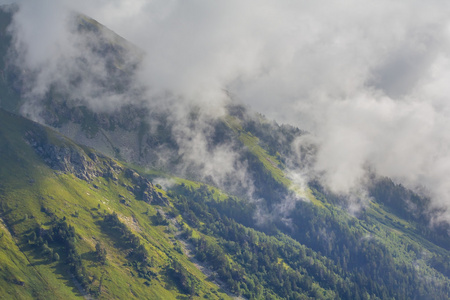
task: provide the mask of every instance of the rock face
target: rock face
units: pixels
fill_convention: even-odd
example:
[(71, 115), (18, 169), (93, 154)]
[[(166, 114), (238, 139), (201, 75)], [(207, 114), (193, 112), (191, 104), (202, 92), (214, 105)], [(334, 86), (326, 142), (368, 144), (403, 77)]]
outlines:
[(124, 168), (111, 159), (101, 154), (81, 148), (58, 134), (56, 143), (50, 141), (47, 131), (42, 126), (38, 126), (25, 132), (25, 139), (42, 159), (49, 166), (53, 169), (66, 173), (71, 173), (83, 180), (90, 182), (97, 177), (103, 177), (116, 182), (120, 181), (119, 177), (123, 171), (124, 177), (130, 181), (132, 185), (127, 185), (127, 188), (135, 195), (136, 199), (144, 201), (148, 203), (164, 206), (168, 204), (168, 200), (160, 193), (156, 191), (153, 185), (150, 181), (133, 170), (128, 168)]
[(90, 182), (94, 178), (102, 174), (97, 167), (95, 162), (89, 157), (86, 154), (82, 149), (74, 145), (69, 146), (64, 143), (57, 145), (49, 142), (48, 139), (47, 132), (42, 128), (38, 127), (25, 133), (25, 138), (35, 151), (44, 161), (48, 165), (53, 169), (67, 173), (72, 173), (79, 178)]
[(157, 192), (151, 182), (134, 171), (130, 169), (125, 169), (125, 176), (134, 184), (131, 191), (135, 194), (136, 198), (144, 201), (148, 203), (165, 206), (168, 205), (168, 201), (162, 194)]

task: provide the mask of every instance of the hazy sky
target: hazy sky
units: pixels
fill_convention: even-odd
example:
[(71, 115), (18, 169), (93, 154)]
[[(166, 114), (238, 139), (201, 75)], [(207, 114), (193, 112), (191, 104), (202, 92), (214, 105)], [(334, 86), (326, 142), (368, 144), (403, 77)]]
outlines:
[[(425, 187), (430, 188), (435, 206), (450, 207), (450, 1), (402, 1), (388, 0), (366, 1), (338, 1), (236, 0), (218, 1), (196, 0), (174, 0), (32, 1), (19, 1), (24, 7), (17, 20), (22, 41), (30, 49), (26, 63), (32, 66), (42, 65), (72, 47), (66, 33), (65, 22), (67, 7), (89, 15), (145, 50), (147, 54), (141, 79), (147, 83), (155, 94), (171, 91), (189, 101), (199, 101), (213, 110), (220, 108), (227, 91), (254, 109), (281, 123), (289, 123), (310, 130), (320, 145), (315, 171), (324, 171), (324, 181), (332, 191), (346, 193), (359, 187), (368, 167), (412, 188)], [(450, 221), (450, 212), (442, 216)]]

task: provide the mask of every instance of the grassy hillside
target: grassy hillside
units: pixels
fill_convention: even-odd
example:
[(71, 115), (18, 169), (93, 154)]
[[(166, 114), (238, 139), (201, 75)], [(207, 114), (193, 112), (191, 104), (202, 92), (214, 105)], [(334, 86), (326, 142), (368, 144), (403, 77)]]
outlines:
[[(350, 297), (367, 298), (372, 292), (375, 297), (385, 298), (392, 294), (396, 298), (409, 298), (428, 299), (427, 284), (421, 280), (405, 277), (414, 276), (432, 279), (429, 284), (444, 288), (441, 295), (435, 294), (433, 298), (447, 298), (449, 285), (448, 264), (443, 263), (449, 256), (449, 240), (445, 224), (440, 228), (430, 228), (427, 219), (417, 212), (418, 217), (412, 217), (412, 212), (403, 211), (397, 207), (408, 207), (403, 201), (411, 199), (425, 211), (426, 199), (422, 199), (410, 192), (385, 180), (375, 181), (371, 190), (372, 200), (355, 216), (350, 215), (345, 206), (346, 202), (327, 192), (317, 183), (303, 189), (293, 184), (284, 172), (283, 158), (280, 152), (289, 152), (289, 143), (277, 146), (277, 141), (282, 140), (286, 141), (295, 129), (288, 129), (269, 123), (262, 118), (247, 117), (227, 117), (226, 124), (232, 129), (236, 136), (256, 160), (250, 167), (265, 171), (259, 173), (269, 174), (261, 178), (258, 185), (276, 187), (281, 192), (267, 196), (269, 211), (277, 212), (277, 206), (291, 190), (303, 197), (306, 201), (299, 201), (279, 219), (269, 220), (269, 228), (261, 229), (272, 234), (280, 231), (332, 260), (345, 280), (351, 280), (346, 284), (357, 290)], [(337, 290), (341, 297), (346, 294), (346, 290), (340, 290), (336, 285), (332, 290)], [(415, 292), (405, 292), (411, 285), (413, 283)], [(373, 284), (380, 285), (381, 289), (374, 288)], [(248, 225), (258, 229), (258, 224)], [(355, 279), (355, 284), (349, 283)]]
[(244, 130), (239, 119), (228, 115), (225, 122), (234, 132), (242, 143), (262, 164), (267, 171), (269, 171), (272, 178), (282, 185), (288, 190), (293, 192), (298, 196), (318, 206), (323, 207), (323, 203), (314, 196), (309, 188), (303, 188), (297, 185), (290, 180), (283, 170), (283, 165), (279, 158), (279, 153), (277, 157), (269, 154), (260, 144), (260, 140), (250, 132)]
[[(0, 110), (0, 143), (1, 257), (0, 290), (11, 299), (73, 299), (87, 297), (103, 299), (121, 299), (128, 297), (139, 299), (230, 298), (221, 288), (249, 299), (330, 299), (409, 298), (426, 299), (430, 294), (436, 299), (445, 299), (450, 289), (447, 264), (443, 263), (449, 256), (448, 250), (422, 234), (420, 224), (413, 220), (405, 220), (382, 203), (374, 202), (358, 217), (352, 216), (329, 195), (318, 187), (311, 187), (308, 192), (315, 201), (298, 201), (284, 219), (273, 219), (261, 224), (254, 218), (258, 205), (237, 198), (215, 187), (153, 171), (147, 177), (155, 180), (163, 176), (172, 183), (165, 191), (125, 165), (72, 141), (49, 129), (20, 117)], [(233, 131), (248, 150), (249, 167), (264, 173), (257, 183), (276, 187), (281, 194), (292, 192), (292, 185), (283, 172), (283, 164), (262, 147), (257, 137), (232, 124)], [(267, 197), (268, 205), (277, 205), (279, 199)]]
[[(125, 177), (125, 167), (101, 155), (92, 171), (97, 171), (98, 165), (108, 166), (113, 165), (116, 171), (108, 176), (93, 177), (90, 181), (79, 179), (73, 173), (51, 169), (25, 140), (26, 133), (37, 129), (44, 132), (48, 138), (61, 147), (76, 149), (89, 160), (88, 154), (90, 150), (79, 147), (57, 134), (34, 123), (1, 111), (0, 120), (0, 151), (1, 165), (0, 174), (1, 226), (1, 267), (0, 288), (11, 299), (71, 299), (82, 298), (83, 290), (74, 278), (75, 274), (68, 264), (68, 248), (62, 243), (46, 239), (50, 231), (62, 221), (73, 227), (75, 233), (74, 250), (80, 258), (87, 281), (84, 291), (93, 294), (97, 294), (100, 299), (122, 299), (127, 298), (146, 299), (173, 299), (189, 297), (172, 274), (172, 266), (176, 261), (195, 283), (195, 296), (213, 299), (228, 298), (191, 263), (188, 257), (177, 250), (173, 232), (168, 231), (167, 226), (155, 225), (153, 219), (158, 210), (170, 208), (151, 204), (139, 199), (132, 191), (135, 185), (132, 179)], [(134, 250), (126, 245), (126, 238), (107, 226), (104, 218), (115, 212), (120, 222), (138, 239), (140, 245), (144, 246), (147, 256), (145, 268), (129, 254)], [(106, 262), (102, 265), (96, 253), (97, 241), (106, 251)], [(45, 246), (38, 246), (37, 231), (53, 254), (60, 258), (49, 257)], [(155, 192), (164, 196), (163, 191), (153, 187)]]
[[(74, 137), (115, 155), (115, 160), (47, 128), (0, 109), (0, 295), (7, 299), (80, 299), (85, 298), (114, 299), (227, 299), (233, 297), (252, 299), (447, 299), (450, 292), (450, 229), (448, 225), (430, 226), (426, 200), (387, 179), (374, 177), (372, 186), (367, 189), (371, 200), (356, 213), (350, 215), (345, 198), (328, 192), (319, 182), (310, 182), (303, 186), (296, 185), (285, 169), (293, 141), (303, 133), (299, 129), (270, 122), (261, 116), (249, 114), (243, 107), (230, 105), (228, 118), (210, 121), (204, 135), (211, 149), (225, 144), (235, 151), (237, 164), (242, 166), (252, 187), (250, 198), (245, 185), (234, 182), (219, 189), (212, 180), (197, 182), (201, 169), (170, 174), (185, 167), (182, 148), (173, 132), (174, 121), (167, 112), (151, 111), (130, 104), (112, 113), (97, 113), (77, 102), (76, 86), (70, 91), (57, 89), (57, 83), (42, 100), (42, 119), (60, 129), (64, 126)], [(105, 62), (112, 73), (102, 79), (106, 91), (125, 94), (137, 61), (127, 63), (127, 53), (138, 51), (93, 20), (80, 15), (77, 32), (99, 38), (91, 50), (100, 58), (113, 57)], [(0, 59), (0, 107), (16, 113), (21, 105), (22, 72)], [(10, 39), (6, 31), (11, 15), (0, 9), (0, 57), (6, 58)], [(90, 65), (85, 63), (81, 78), (90, 78)], [(155, 165), (162, 157), (166, 165)], [(296, 168), (301, 169), (303, 161), (297, 161)], [(184, 174), (191, 174), (192, 178), (180, 178)], [(149, 169), (149, 165), (158, 167), (158, 171)], [(127, 163), (119, 160), (129, 158)]]

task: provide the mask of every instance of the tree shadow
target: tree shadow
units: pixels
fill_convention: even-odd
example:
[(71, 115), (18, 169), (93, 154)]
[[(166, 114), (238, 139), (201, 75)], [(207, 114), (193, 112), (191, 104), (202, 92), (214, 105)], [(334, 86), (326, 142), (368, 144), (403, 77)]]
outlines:
[(40, 249), (27, 244), (23, 246), (22, 245), (21, 250), (23, 253), (27, 253), (28, 258), (30, 263), (29, 266), (34, 268), (43, 265), (49, 265), (55, 263), (50, 268), (55, 275), (56, 279), (60, 280), (65, 285), (71, 288), (74, 295), (78, 297), (83, 297), (83, 295), (76, 286), (73, 281), (70, 271), (70, 267), (67, 262), (67, 253), (62, 249), (58, 247), (52, 248), (60, 257), (59, 261), (55, 262), (47, 258), (42, 258), (43, 255), (40, 253)]
[(61, 259), (59, 263), (55, 264), (56, 265), (51, 268), (53, 269), (53, 273), (57, 275), (57, 279), (61, 280), (66, 286), (70, 287), (74, 295), (79, 296), (77, 297), (81, 297), (85, 296), (82, 293), (75, 284), (74, 279), (70, 271), (70, 266), (66, 263), (66, 259)]
[[(28, 266), (31, 267), (50, 264), (52, 262), (51, 260), (47, 258), (43, 258), (44, 255), (43, 255), (41, 250), (32, 245), (26, 244), (24, 244), (19, 247), (20, 251), (26, 255), (27, 257), (29, 262)], [(31, 257), (32, 261), (29, 261)]]
[(81, 254), (81, 259), (84, 260), (89, 261), (94, 263), (98, 262), (98, 260), (97, 255), (95, 251), (91, 251)]

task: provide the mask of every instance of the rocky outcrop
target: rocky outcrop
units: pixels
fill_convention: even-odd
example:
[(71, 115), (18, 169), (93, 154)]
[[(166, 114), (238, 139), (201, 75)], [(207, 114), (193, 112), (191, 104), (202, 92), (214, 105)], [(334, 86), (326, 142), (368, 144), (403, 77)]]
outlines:
[(115, 181), (118, 181), (118, 174), (124, 169), (112, 160), (94, 152), (87, 153), (80, 147), (65, 140), (64, 136), (58, 137), (58, 143), (53, 143), (49, 142), (47, 133), (45, 129), (38, 126), (32, 130), (26, 131), (25, 136), (26, 141), (32, 146), (35, 151), (44, 161), (48, 165), (53, 169), (67, 173), (71, 173), (82, 180), (89, 181), (98, 176), (109, 178)]
[(92, 180), (95, 177), (101, 175), (102, 172), (96, 167), (96, 163), (90, 158), (86, 154), (82, 149), (74, 145), (69, 145), (63, 142), (59, 145), (49, 142), (48, 139), (47, 132), (42, 128), (38, 127), (32, 130), (28, 130), (25, 134), (26, 141), (32, 146), (35, 151), (44, 161), (48, 165), (53, 169), (67, 173), (72, 173), (79, 178), (88, 181)]
[(37, 154), (42, 158), (45, 163), (53, 169), (66, 173), (71, 173), (81, 179), (89, 182), (96, 177), (103, 177), (116, 182), (119, 182), (119, 176), (123, 171), (125, 176), (133, 185), (126, 185), (122, 182), (123, 186), (127, 186), (128, 190), (134, 194), (137, 199), (153, 204), (165, 206), (168, 205), (168, 199), (154, 188), (153, 184), (146, 178), (140, 175), (132, 169), (124, 168), (111, 159), (97, 152), (86, 150), (74, 144), (67, 140), (62, 136), (57, 135), (54, 139), (56, 139), (58, 143), (50, 142), (48, 134), (45, 128), (39, 126), (25, 132), (25, 140), (30, 144)]
[(164, 206), (168, 205), (168, 199), (161, 194), (156, 191), (153, 185), (149, 180), (130, 169), (125, 169), (125, 175), (133, 184), (130, 191), (133, 192), (136, 198), (144, 201), (151, 204), (160, 205)]

